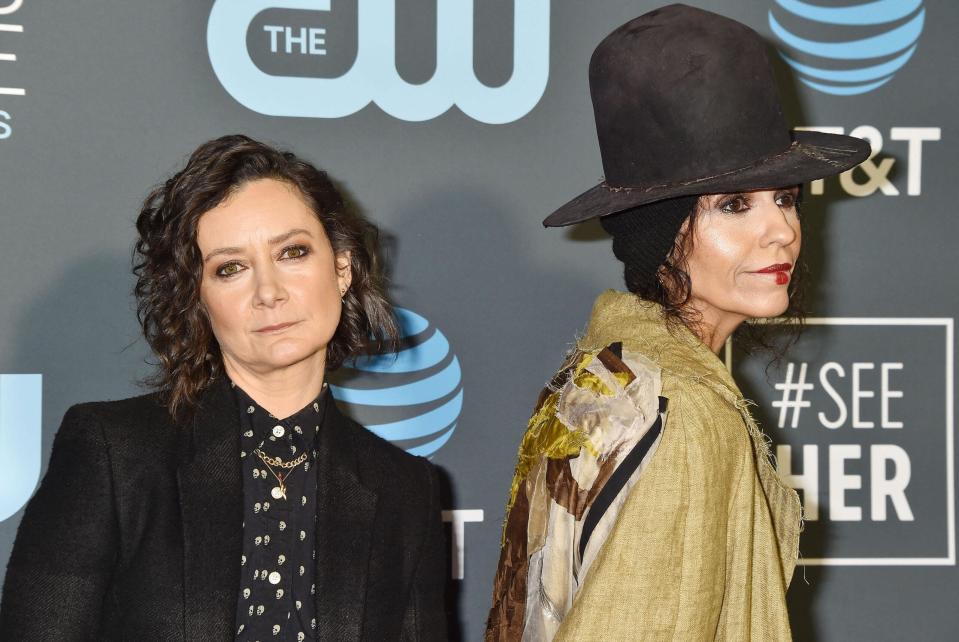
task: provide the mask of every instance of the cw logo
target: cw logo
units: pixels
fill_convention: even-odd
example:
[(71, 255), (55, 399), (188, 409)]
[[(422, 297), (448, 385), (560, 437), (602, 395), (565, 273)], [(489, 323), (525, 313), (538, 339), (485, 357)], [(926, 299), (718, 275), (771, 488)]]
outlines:
[(7, 519), (21, 508), (30, 497), (39, 479), (41, 463), (41, 418), (42, 376), (38, 374), (12, 375), (0, 375), (0, 521)]
[(455, 104), (471, 118), (491, 125), (511, 122), (530, 112), (545, 91), (549, 68), (549, 34), (550, 0), (514, 0), (514, 68), (508, 83), (498, 87), (485, 86), (475, 76), (473, 66), (473, 0), (437, 0), (437, 57), (435, 75), (423, 84), (411, 84), (400, 78), (395, 66), (395, 0), (358, 0), (358, 51), (352, 68), (339, 78), (315, 78), (268, 75), (255, 65), (247, 47), (247, 30), (257, 14), (267, 9), (293, 9), (330, 12), (331, 0), (215, 0), (207, 25), (207, 44), (212, 67), (222, 86), (239, 102), (251, 110), (267, 115), (296, 117), (341, 118), (357, 112), (372, 101), (389, 114), (406, 121), (425, 121), (443, 114)]

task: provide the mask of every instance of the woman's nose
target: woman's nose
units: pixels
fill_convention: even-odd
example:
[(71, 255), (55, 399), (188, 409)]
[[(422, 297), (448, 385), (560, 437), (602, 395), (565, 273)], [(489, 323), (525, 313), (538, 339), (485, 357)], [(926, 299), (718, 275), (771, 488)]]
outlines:
[(763, 210), (764, 231), (763, 236), (763, 245), (774, 243), (786, 246), (790, 245), (797, 240), (798, 219), (795, 210), (781, 207), (773, 201), (764, 202), (762, 206)]
[(254, 304), (269, 307), (276, 305), (276, 303), (286, 298), (286, 293), (278, 273), (273, 266), (256, 270), (256, 279), (254, 297)]

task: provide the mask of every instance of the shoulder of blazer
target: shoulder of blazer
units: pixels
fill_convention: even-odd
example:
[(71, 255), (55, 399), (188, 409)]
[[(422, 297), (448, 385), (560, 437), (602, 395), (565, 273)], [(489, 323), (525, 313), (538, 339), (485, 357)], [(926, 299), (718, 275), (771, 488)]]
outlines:
[(428, 502), (435, 482), (434, 477), (433, 465), (423, 457), (412, 455), (371, 432), (356, 422), (337, 411), (337, 418), (327, 427), (347, 432), (363, 481), (367, 486), (380, 492), (395, 493)]
[(109, 448), (135, 449), (156, 454), (158, 448), (164, 450), (173, 449), (178, 430), (157, 392), (118, 400), (86, 402), (71, 406), (65, 413), (61, 430), (89, 430), (98, 429)]
[(163, 403), (160, 394), (155, 392), (145, 394), (117, 400), (84, 402), (73, 405), (68, 411), (90, 416), (94, 416), (103, 419), (120, 421), (141, 416), (145, 413), (154, 413), (161, 412), (168, 415), (166, 407)]

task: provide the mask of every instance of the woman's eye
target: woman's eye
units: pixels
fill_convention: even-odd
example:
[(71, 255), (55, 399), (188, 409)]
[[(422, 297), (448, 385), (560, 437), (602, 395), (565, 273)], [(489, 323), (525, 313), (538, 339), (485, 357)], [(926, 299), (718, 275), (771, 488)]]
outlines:
[(791, 193), (787, 192), (778, 196), (776, 202), (779, 207), (790, 209), (796, 207), (796, 200), (795, 196)]
[(731, 198), (723, 200), (720, 204), (720, 210), (727, 213), (741, 213), (749, 209), (749, 202), (744, 196), (736, 196)]
[(227, 277), (232, 276), (238, 273), (241, 269), (239, 264), (235, 263), (227, 263), (217, 269), (216, 274), (222, 277)]
[(286, 247), (281, 255), (281, 258), (296, 259), (305, 257), (309, 251), (307, 247), (302, 245)]

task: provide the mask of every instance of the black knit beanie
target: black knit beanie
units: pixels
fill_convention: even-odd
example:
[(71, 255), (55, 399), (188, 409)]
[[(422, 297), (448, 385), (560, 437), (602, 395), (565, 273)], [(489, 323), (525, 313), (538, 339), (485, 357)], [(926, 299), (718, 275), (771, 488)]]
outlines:
[(625, 265), (624, 276), (628, 290), (639, 295), (650, 292), (656, 282), (656, 273), (669, 255), (681, 226), (696, 205), (699, 195), (666, 199), (599, 218), (603, 229), (613, 237), (613, 254)]

